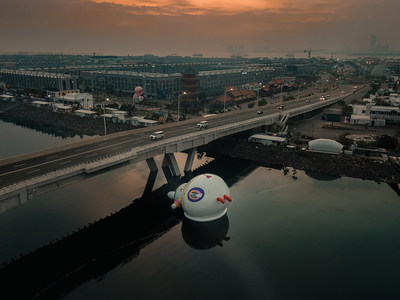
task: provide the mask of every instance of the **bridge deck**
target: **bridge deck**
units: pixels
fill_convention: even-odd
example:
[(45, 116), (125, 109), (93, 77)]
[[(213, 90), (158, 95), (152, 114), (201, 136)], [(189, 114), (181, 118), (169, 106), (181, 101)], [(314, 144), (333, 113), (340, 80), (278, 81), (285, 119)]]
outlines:
[(343, 97), (334, 97), (325, 101), (316, 100), (306, 104), (302, 101), (291, 101), (285, 105), (285, 110), (278, 110), (276, 105), (263, 106), (264, 113), (260, 115), (255, 113), (258, 108), (237, 111), (207, 118), (209, 125), (208, 130), (199, 130), (195, 127), (199, 119), (194, 119), (172, 124), (157, 125), (156, 129), (165, 131), (165, 138), (157, 141), (150, 140), (149, 136), (155, 128), (144, 128), (91, 139), (81, 142), (11, 158), (0, 161), (0, 201), (11, 199), (15, 202), (20, 203), (27, 201), (33, 194), (63, 186), (77, 180), (82, 180), (84, 174), (88, 174), (127, 162), (132, 163), (144, 160), (162, 154), (180, 152), (201, 146), (220, 138), (254, 128), (279, 122), (283, 116), (293, 117), (334, 104)]

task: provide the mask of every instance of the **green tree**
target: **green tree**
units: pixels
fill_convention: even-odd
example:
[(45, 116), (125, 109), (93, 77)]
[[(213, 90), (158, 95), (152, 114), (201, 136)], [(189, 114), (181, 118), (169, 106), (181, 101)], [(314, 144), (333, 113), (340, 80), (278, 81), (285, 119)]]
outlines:
[(380, 137), (379, 137), (376, 143), (377, 147), (381, 148), (390, 149), (396, 149), (398, 144), (398, 142), (397, 138), (385, 135), (384, 135)]
[(340, 100), (336, 103), (341, 106), (345, 106), (345, 101), (344, 100)]
[(263, 106), (266, 105), (267, 101), (265, 99), (261, 99), (258, 104), (259, 106)]
[(346, 137), (350, 134), (347, 132), (343, 133), (337, 138), (337, 141), (343, 145), (350, 146), (353, 142), (353, 140)]
[(347, 105), (343, 107), (342, 110), (342, 115), (345, 116), (350, 117), (352, 115), (353, 111), (353, 107), (351, 105)]

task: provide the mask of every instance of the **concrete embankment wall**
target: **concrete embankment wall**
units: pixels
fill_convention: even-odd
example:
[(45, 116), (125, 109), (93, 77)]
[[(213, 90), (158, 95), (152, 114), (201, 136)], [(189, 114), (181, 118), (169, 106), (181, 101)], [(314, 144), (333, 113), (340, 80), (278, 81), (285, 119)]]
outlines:
[(292, 167), (300, 170), (316, 172), (337, 176), (359, 178), (378, 182), (395, 183), (400, 183), (400, 173), (389, 161), (375, 160), (367, 158), (350, 155), (317, 153), (303, 150), (298, 150), (289, 148), (272, 146), (266, 146), (259, 144), (234, 141), (224, 140), (217, 140), (198, 149), (200, 151), (204, 151), (211, 157), (220, 155), (245, 159), (259, 163), (261, 165), (276, 165)]

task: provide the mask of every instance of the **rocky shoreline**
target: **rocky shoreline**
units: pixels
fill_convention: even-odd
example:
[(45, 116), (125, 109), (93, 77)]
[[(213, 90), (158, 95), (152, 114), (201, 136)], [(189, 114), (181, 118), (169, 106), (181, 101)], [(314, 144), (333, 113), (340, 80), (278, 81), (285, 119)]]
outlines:
[(311, 152), (303, 150), (298, 150), (289, 148), (272, 146), (266, 146), (259, 144), (227, 140), (217, 140), (199, 148), (198, 151), (204, 151), (210, 157), (223, 156), (235, 157), (253, 161), (260, 165), (270, 166), (291, 167), (295, 169), (341, 177), (348, 177), (357, 178), (379, 182), (392, 183), (400, 183), (400, 174), (390, 161), (376, 160), (357, 156), (340, 154), (340, 155)]
[[(26, 103), (0, 103), (0, 112), (1, 110), (0, 119), (12, 123), (25, 127), (40, 130), (40, 131), (53, 134), (57, 136), (70, 137), (77, 135), (86, 135), (90, 136), (97, 135), (104, 135), (104, 120), (101, 118), (95, 119), (91, 117), (82, 117), (72, 114), (57, 113), (47, 108), (35, 107)], [(108, 120), (106, 123), (106, 130), (108, 135), (109, 134), (133, 129), (136, 128), (129, 124), (114, 123)]]

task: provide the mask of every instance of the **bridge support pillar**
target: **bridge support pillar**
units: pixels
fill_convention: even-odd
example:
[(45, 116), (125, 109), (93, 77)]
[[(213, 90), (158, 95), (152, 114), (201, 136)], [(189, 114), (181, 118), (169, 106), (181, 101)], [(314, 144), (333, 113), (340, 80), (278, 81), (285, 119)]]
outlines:
[(186, 173), (191, 171), (192, 169), (193, 164), (197, 148), (197, 147), (193, 148), (188, 151), (188, 154), (184, 168), (184, 172)]
[(153, 157), (146, 159), (146, 162), (148, 166), (149, 167), (151, 172), (158, 171), (158, 168)]
[(172, 174), (172, 176), (179, 176), (181, 175), (180, 172), (176, 159), (173, 153), (166, 153), (164, 156), (164, 158), (162, 163), (162, 167), (168, 167), (170, 170)]
[(154, 185), (157, 175), (158, 171), (151, 171), (148, 177), (148, 179), (146, 183), (142, 197), (147, 195), (151, 193), (153, 189)]
[(156, 177), (158, 172), (158, 168), (155, 161), (153, 157), (146, 159), (146, 162), (150, 170), (150, 172), (143, 194), (143, 196), (148, 194), (151, 193), (152, 189), (153, 189)]

